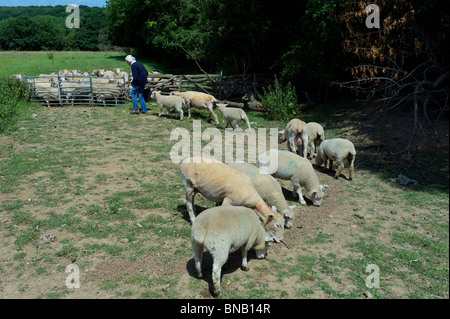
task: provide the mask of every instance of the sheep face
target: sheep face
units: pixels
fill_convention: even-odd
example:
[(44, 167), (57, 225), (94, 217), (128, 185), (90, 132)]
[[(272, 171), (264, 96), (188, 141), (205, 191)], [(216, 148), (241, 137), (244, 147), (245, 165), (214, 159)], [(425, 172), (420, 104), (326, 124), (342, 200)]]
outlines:
[(284, 230), (284, 220), (282, 216), (279, 214), (273, 212), (268, 215), (267, 221), (264, 226), (264, 228), (266, 231), (268, 236), (266, 237), (266, 241), (269, 242), (270, 241), (281, 242), (283, 238)]
[(220, 110), (222, 108), (227, 108), (225, 107), (229, 104), (221, 103), (216, 103), (216, 109)]
[(321, 206), (322, 200), (324, 196), (324, 194), (325, 188), (322, 186), (324, 185), (320, 185), (318, 189), (313, 192), (310, 198), (312, 200), (313, 204), (313, 205), (318, 207)]
[(294, 214), (292, 210), (294, 207), (295, 209), (295, 205), (291, 206), (287, 206), (289, 207), (282, 212), (285, 220), (285, 228), (291, 228), (292, 226)]
[(151, 95), (151, 99), (155, 99), (155, 98), (158, 93), (159, 95), (161, 91), (156, 91), (158, 90), (154, 91), (153, 91)]

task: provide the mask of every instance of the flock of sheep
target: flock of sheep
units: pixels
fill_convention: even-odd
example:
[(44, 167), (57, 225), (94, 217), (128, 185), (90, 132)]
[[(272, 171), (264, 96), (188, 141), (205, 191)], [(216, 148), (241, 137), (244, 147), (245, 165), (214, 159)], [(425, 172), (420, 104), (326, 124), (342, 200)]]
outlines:
[(86, 104), (91, 104), (94, 100), (106, 106), (106, 102), (113, 101), (117, 105), (119, 101), (124, 100), (128, 90), (127, 84), (131, 82), (132, 78), (130, 74), (121, 68), (115, 68), (114, 71), (103, 69), (94, 70), (91, 72), (82, 72), (79, 70), (70, 70), (66, 69), (48, 74), (41, 74), (37, 77), (26, 77), (22, 74), (15, 74), (10, 77), (21, 80), (25, 79), (28, 85), (33, 88), (34, 96), (38, 99), (44, 101), (49, 108), (52, 102), (60, 103), (65, 100), (73, 106), (76, 98)]
[[(276, 179), (289, 180), (293, 187), (293, 196), (298, 196), (300, 204), (307, 205), (301, 188), (306, 190), (305, 196), (316, 206), (321, 205), (327, 185), (321, 185), (315, 170), (310, 160), (314, 158), (317, 168), (323, 165), (331, 170), (334, 161), (339, 165), (334, 178), (338, 179), (343, 170), (345, 159), (349, 164), (349, 181), (354, 177), (354, 164), (356, 153), (353, 143), (346, 139), (337, 138), (325, 140), (324, 128), (316, 122), (306, 123), (298, 119), (292, 119), (286, 126), (285, 130), (278, 132), (278, 143), (287, 141), (288, 151), (272, 149), (260, 155), (257, 166), (247, 163), (237, 163), (225, 164), (212, 158), (190, 157), (181, 162), (181, 171), (185, 188), (185, 203), (192, 223), (191, 242), (194, 252), (195, 265), (198, 276), (202, 277), (201, 263), (204, 250), (208, 250), (213, 258), (212, 278), (215, 296), (221, 296), (220, 286), (221, 268), (228, 259), (229, 254), (240, 249), (242, 254), (242, 270), (248, 270), (247, 255), (248, 251), (253, 248), (258, 258), (265, 258), (270, 242), (282, 242), (285, 228), (291, 228), (294, 217), (293, 206), (288, 205), (282, 191), (280, 184)], [(222, 205), (207, 209), (197, 216), (194, 211), (194, 198), (198, 192), (205, 198)], [(223, 106), (225, 111), (221, 110), (227, 123), (235, 123), (240, 120), (249, 123), (244, 111), (234, 112), (234, 109)], [(179, 100), (179, 107), (193, 105), (185, 92), (183, 101)], [(200, 100), (196, 107), (208, 109), (206, 100)], [(168, 100), (160, 101), (160, 107), (167, 107)], [(275, 168), (270, 165), (271, 160), (276, 160), (277, 164)], [(307, 147), (310, 146), (310, 152), (307, 159)], [(160, 96), (154, 93), (157, 100)]]

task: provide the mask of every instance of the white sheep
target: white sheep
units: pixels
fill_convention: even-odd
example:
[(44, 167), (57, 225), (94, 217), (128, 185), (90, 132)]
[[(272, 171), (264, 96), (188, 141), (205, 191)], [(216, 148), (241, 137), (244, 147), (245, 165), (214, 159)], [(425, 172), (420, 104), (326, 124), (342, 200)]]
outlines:
[(275, 178), (267, 174), (260, 174), (258, 167), (248, 163), (230, 163), (228, 166), (248, 176), (251, 180), (252, 184), (258, 193), (269, 206), (270, 207), (275, 207), (277, 211), (283, 214), (285, 221), (285, 228), (291, 228), (293, 223), (294, 213), (292, 210), (296, 205), (289, 206), (284, 197), (281, 186)]
[(261, 159), (270, 158), (270, 161), (277, 160), (277, 165), (274, 172), (266, 172), (277, 178), (284, 180), (290, 180), (293, 186), (293, 197), (296, 193), (299, 197), (299, 200), (302, 205), (306, 205), (301, 190), (303, 186), (307, 192), (306, 197), (312, 201), (314, 206), (320, 206), (323, 198), (326, 187), (320, 184), (317, 176), (310, 161), (309, 160), (294, 153), (282, 150), (276, 150), (272, 149), (267, 151), (261, 155), (258, 162), (261, 170), (263, 172), (271, 167), (270, 162)]
[(344, 168), (344, 160), (347, 159), (349, 166), (349, 180), (352, 180), (354, 176), (354, 163), (356, 155), (356, 151), (353, 143), (347, 139), (337, 138), (324, 140), (319, 147), (317, 156), (315, 161), (317, 166), (324, 164), (324, 169), (328, 168), (327, 167), (327, 161), (330, 160), (329, 166), (329, 170), (332, 170), (333, 161), (337, 161), (338, 169), (334, 176), (335, 179), (338, 179)]
[[(317, 148), (318, 148), (325, 138), (324, 130), (322, 126), (318, 123), (314, 122), (307, 122), (308, 142), (309, 147), (310, 145), (310, 152), (307, 158), (311, 159), (315, 156), (315, 152)], [(300, 149), (303, 145), (302, 139), (298, 135), (294, 142), (297, 149), (297, 154), (301, 155)], [(278, 143), (281, 144), (287, 140), (285, 130), (283, 130), (278, 132)]]
[(306, 157), (306, 153), (308, 142), (308, 136), (307, 125), (305, 122), (298, 119), (293, 119), (287, 123), (285, 130), (285, 133), (287, 141), (287, 146), (289, 151), (292, 152), (297, 153), (297, 148), (296, 143), (299, 138), (302, 142), (302, 147), (301, 156)]
[(264, 228), (276, 242), (282, 241), (284, 230), (284, 219), (281, 214), (273, 211), (264, 201), (254, 188), (249, 177), (237, 171), (223, 163), (213, 159), (209, 159), (198, 157), (190, 157), (183, 160), (181, 164), (181, 171), (183, 178), (186, 193), (185, 202), (191, 221), (195, 221), (194, 206), (194, 197), (199, 192), (204, 198), (218, 203), (222, 203), (222, 206), (244, 206), (253, 209), (263, 222)]
[(182, 96), (185, 100), (186, 104), (198, 109), (203, 109), (207, 110), (210, 114), (207, 120), (208, 122), (212, 116), (214, 118), (216, 126), (220, 125), (219, 124), (217, 116), (213, 110), (213, 106), (216, 101), (215, 97), (209, 94), (193, 91), (184, 91), (186, 92), (173, 91), (170, 95)]
[(177, 96), (165, 95), (161, 95), (161, 91), (153, 91), (151, 95), (151, 98), (156, 100), (159, 107), (159, 112), (158, 117), (162, 116), (162, 112), (163, 108), (165, 108), (169, 111), (173, 109), (175, 109), (178, 113), (180, 117), (180, 121), (183, 120), (183, 115), (184, 113), (182, 109), (183, 107), (188, 108), (188, 117), (190, 117), (190, 107), (186, 104), (184, 99), (181, 97)]
[(265, 258), (267, 254), (267, 250), (272, 240), (263, 227), (258, 217), (252, 209), (240, 206), (222, 206), (218, 207), (210, 208), (201, 213), (192, 224), (191, 237), (191, 242), (194, 254), (195, 265), (199, 279), (203, 277), (201, 266), (204, 248), (210, 253), (213, 258), (213, 263), (212, 280), (216, 296), (220, 296), (221, 292), (220, 287), (221, 269), (228, 259), (230, 253), (234, 252), (240, 249), (242, 256), (242, 263), (241, 268), (246, 271), (249, 269), (247, 261), (247, 254), (250, 249), (255, 249), (257, 258)]
[(217, 103), (216, 105), (218, 110), (221, 112), (227, 123), (226, 126), (227, 129), (230, 124), (234, 130), (239, 127), (237, 123), (241, 121), (244, 121), (248, 127), (248, 130), (250, 133), (251, 129), (250, 123), (246, 114), (244, 110), (237, 108), (227, 107), (228, 104), (221, 103)]

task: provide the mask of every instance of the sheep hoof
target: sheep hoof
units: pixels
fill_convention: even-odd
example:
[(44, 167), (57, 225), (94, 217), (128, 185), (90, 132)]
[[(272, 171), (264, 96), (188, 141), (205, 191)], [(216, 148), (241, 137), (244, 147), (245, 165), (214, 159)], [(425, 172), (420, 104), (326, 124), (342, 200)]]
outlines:
[(339, 179), (339, 176), (336, 176), (335, 174), (334, 179), (338, 180), (336, 179)]
[(241, 269), (244, 271), (248, 271), (249, 269), (249, 267), (247, 266), (241, 266)]

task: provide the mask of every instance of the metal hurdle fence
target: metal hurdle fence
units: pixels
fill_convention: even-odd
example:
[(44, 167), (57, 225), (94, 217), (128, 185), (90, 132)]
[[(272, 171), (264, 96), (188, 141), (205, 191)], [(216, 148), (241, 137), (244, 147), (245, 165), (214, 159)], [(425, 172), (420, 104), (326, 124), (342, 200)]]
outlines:
[(73, 75), (71, 76), (51, 75), (49, 76), (25, 76), (25, 80), (30, 90), (30, 100), (38, 102), (43, 102), (50, 106), (68, 106), (79, 105), (102, 106), (113, 106), (126, 103), (129, 94), (129, 86), (124, 77), (122, 83), (110, 82), (109, 78), (99, 78), (88, 75)]

